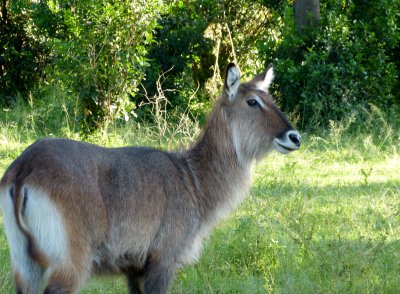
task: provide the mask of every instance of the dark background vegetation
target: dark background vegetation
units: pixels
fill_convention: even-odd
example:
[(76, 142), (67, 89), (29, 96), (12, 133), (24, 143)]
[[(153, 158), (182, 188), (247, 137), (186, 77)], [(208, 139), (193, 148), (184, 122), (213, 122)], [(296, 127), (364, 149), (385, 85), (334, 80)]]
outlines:
[[(1, 0), (0, 31), (0, 103), (3, 109), (12, 110), (17, 103), (39, 103), (55, 93), (62, 99), (71, 101), (76, 113), (76, 127), (80, 133), (90, 132), (102, 126), (105, 121), (150, 120), (148, 113), (151, 109), (146, 102), (163, 91), (168, 101), (168, 108), (177, 114), (189, 107), (194, 119), (203, 119), (211, 101), (218, 95), (221, 77), (228, 62), (235, 61), (245, 75), (251, 76), (272, 62), (275, 68), (276, 78), (272, 91), (279, 105), (301, 129), (312, 130), (326, 127), (331, 123), (351, 118), (359, 128), (372, 107), (378, 107), (390, 118), (396, 119), (400, 104), (400, 86), (398, 77), (400, 69), (400, 0), (369, 1), (365, 0), (331, 0), (311, 1), (319, 10), (296, 14), (294, 7), (305, 1), (273, 1), (269, 0), (247, 1), (237, 0), (151, 1), (78, 1), (56, 0), (39, 1), (19, 0)], [(300, 19), (305, 26), (299, 26)]]

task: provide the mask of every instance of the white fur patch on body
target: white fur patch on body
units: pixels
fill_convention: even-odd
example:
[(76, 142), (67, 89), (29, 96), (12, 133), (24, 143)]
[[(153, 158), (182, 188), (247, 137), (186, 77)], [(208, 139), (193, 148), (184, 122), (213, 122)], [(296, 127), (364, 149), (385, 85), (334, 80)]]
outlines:
[(245, 159), (242, 154), (242, 148), (239, 135), (238, 132), (240, 132), (236, 129), (239, 127), (235, 124), (234, 123), (231, 127), (232, 142), (239, 162), (243, 165), (246, 160)]
[(182, 253), (179, 258), (178, 263), (180, 267), (187, 265), (193, 264), (197, 262), (201, 254), (202, 244), (204, 236), (205, 238), (206, 232), (201, 231), (197, 233), (197, 234), (189, 245), (189, 246), (186, 247)]
[(68, 242), (67, 235), (60, 212), (58, 210), (57, 206), (51, 201), (49, 195), (36, 188), (30, 187), (27, 189), (28, 197), (25, 210), (24, 220), (29, 230), (35, 239), (40, 250), (46, 254), (50, 259), (53, 262), (57, 264), (62, 264), (69, 260), (68, 251)]
[(26, 288), (21, 290), (27, 293), (39, 293), (42, 286), (42, 271), (38, 265), (30, 258), (27, 252), (27, 240), (18, 227), (15, 219), (13, 201), (10, 195), (10, 187), (0, 191), (1, 206), (3, 215), (3, 223), (9, 244), (13, 270), (16, 273), (21, 277)]
[(252, 167), (251, 162), (249, 162), (244, 170), (244, 177), (245, 181), (241, 182), (236, 182), (231, 185), (227, 190), (230, 196), (229, 201), (225, 201), (221, 204), (216, 207), (208, 220), (204, 223), (202, 225), (199, 231), (188, 246), (187, 246), (182, 254), (179, 259), (180, 266), (192, 264), (198, 261), (199, 257), (201, 256), (201, 252), (203, 241), (210, 233), (217, 224), (222, 220), (228, 217), (229, 213), (237, 207), (243, 200), (249, 191), (250, 183), (251, 183)]
[(44, 283), (44, 275), (48, 275), (53, 265), (57, 265), (65, 263), (69, 260), (67, 234), (60, 214), (57, 208), (51, 201), (49, 196), (39, 189), (31, 187), (25, 187), (22, 191), (26, 191), (26, 202), (22, 219), (23, 225), (30, 233), (34, 239), (39, 250), (45, 254), (50, 260), (50, 266), (46, 274), (43, 271), (29, 256), (27, 250), (27, 242), (26, 238), (21, 232), (16, 223), (13, 202), (10, 193), (10, 187), (0, 192), (1, 205), (3, 213), (3, 220), (10, 247), (12, 263), (14, 272), (18, 274), (27, 288), (27, 293), (39, 293)]

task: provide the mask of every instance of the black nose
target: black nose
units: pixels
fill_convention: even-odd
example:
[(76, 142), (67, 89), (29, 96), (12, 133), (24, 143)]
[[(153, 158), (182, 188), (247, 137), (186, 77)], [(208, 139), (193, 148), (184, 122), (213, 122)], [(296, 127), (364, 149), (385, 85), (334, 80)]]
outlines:
[(300, 147), (301, 143), (301, 139), (299, 135), (295, 133), (291, 133), (289, 136), (290, 140), (298, 147)]

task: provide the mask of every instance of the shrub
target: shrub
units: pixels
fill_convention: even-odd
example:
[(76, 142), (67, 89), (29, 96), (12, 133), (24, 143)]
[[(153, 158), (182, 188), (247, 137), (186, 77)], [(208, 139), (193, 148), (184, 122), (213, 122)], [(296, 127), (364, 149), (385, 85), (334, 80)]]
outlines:
[(297, 32), (294, 23), (294, 18), (291, 7), (286, 8), (281, 22), (282, 34), (278, 39), (269, 38), (270, 51), (264, 48), (264, 52), (274, 58), (276, 77), (276, 83), (275, 94), (279, 99), (280, 104), (285, 111), (297, 113), (300, 118), (300, 127), (311, 129), (328, 126), (330, 120), (339, 121), (352, 115), (356, 112), (361, 114), (360, 109), (369, 109), (370, 102), (383, 109), (400, 106), (399, 93), (395, 91), (396, 87), (399, 64), (399, 60), (394, 52), (394, 48), (399, 48), (399, 42), (398, 27), (399, 17), (397, 13), (399, 6), (398, 1), (387, 0), (377, 3), (363, 1), (341, 2), (332, 0), (324, 2), (321, 8), (321, 20), (319, 28), (306, 31), (301, 34)]
[(144, 78), (144, 69), (149, 65), (146, 58), (147, 48), (152, 42), (152, 30), (156, 27), (159, 8), (156, 1), (138, 1), (128, 3), (103, 1), (99, 2), (87, 1), (76, 2), (71, 6), (65, 1), (62, 12), (67, 34), (67, 38), (52, 38), (51, 43), (55, 55), (53, 79), (62, 81), (66, 87), (80, 96), (85, 125), (92, 129), (100, 125), (107, 119), (123, 119), (127, 120), (134, 110), (135, 106), (131, 99), (136, 94), (140, 80)]
[(34, 12), (34, 6), (29, 6), (24, 9), (18, 3), (10, 3), (10, 1), (2, 1), (0, 17), (0, 104), (9, 105), (16, 101), (16, 95), (21, 94), (26, 97), (29, 92), (33, 90), (42, 77), (44, 68), (50, 62), (49, 53), (49, 48), (38, 38), (32, 33), (36, 28), (32, 22), (32, 16)]
[[(203, 1), (198, 0), (187, 3), (180, 1), (168, 1), (168, 7), (163, 13), (154, 37), (155, 43), (151, 46), (148, 56), (151, 67), (147, 68), (146, 79), (143, 83), (146, 90), (145, 96), (152, 96), (157, 93), (156, 82), (161, 74), (164, 78), (163, 85), (164, 89), (168, 89), (167, 96), (170, 109), (178, 109), (182, 111), (190, 107), (194, 116), (202, 120), (211, 100), (219, 93), (219, 82), (227, 64), (231, 62), (237, 62), (243, 73), (257, 72), (263, 67), (263, 60), (258, 56), (257, 43), (264, 38), (269, 17), (268, 10), (260, 2), (231, 0), (227, 1), (211, 0)], [(141, 113), (147, 119), (145, 107)], [(195, 91), (196, 95), (189, 101)], [(144, 100), (139, 97), (138, 102)]]

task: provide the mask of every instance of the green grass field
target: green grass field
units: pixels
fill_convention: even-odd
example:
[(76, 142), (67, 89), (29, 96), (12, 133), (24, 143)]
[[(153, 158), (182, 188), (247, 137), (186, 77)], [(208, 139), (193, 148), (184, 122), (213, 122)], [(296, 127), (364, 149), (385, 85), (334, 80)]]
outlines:
[[(255, 166), (253, 184), (249, 197), (227, 220), (220, 224), (206, 242), (200, 262), (178, 272), (170, 293), (398, 293), (400, 289), (400, 151), (399, 134), (384, 124), (368, 134), (346, 132), (338, 126), (320, 136), (306, 135), (301, 150), (287, 156), (273, 153)], [(35, 131), (22, 135), (12, 129), (12, 124), (0, 128), (0, 175), (8, 165), (36, 136)], [(109, 146), (148, 144), (157, 145), (154, 140), (147, 140), (140, 135), (143, 130), (135, 130), (139, 133), (116, 132), (90, 137), (90, 141)], [(1, 226), (0, 233), (0, 293), (13, 293), (8, 247), (4, 231)], [(125, 282), (121, 277), (94, 278), (86, 286), (83, 293), (126, 293)]]

